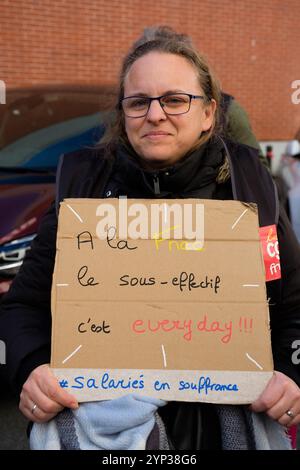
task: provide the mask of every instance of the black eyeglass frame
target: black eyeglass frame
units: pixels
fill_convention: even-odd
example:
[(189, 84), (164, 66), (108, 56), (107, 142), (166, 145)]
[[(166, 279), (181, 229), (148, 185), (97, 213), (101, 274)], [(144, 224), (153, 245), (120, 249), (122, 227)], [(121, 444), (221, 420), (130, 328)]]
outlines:
[[(159, 103), (162, 109), (166, 115), (180, 115), (188, 113), (190, 111), (191, 103), (192, 99), (200, 99), (205, 100), (205, 96), (201, 95), (195, 95), (187, 93), (181, 93), (177, 92), (179, 93), (169, 93), (156, 97), (141, 96), (135, 95), (129, 96), (124, 98), (120, 100), (119, 105), (120, 109), (122, 109), (124, 113), (124, 115), (132, 119), (134, 119), (144, 117), (148, 114), (152, 101), (157, 100), (158, 100)], [(189, 97), (189, 103), (188, 110), (180, 113), (170, 113), (165, 111), (164, 106), (161, 102), (160, 100), (165, 97), (170, 96), (175, 96), (177, 95), (184, 95)], [(147, 110), (144, 114), (137, 116), (131, 116), (125, 113), (124, 107), (123, 106), (123, 102), (128, 99), (132, 99), (130, 98), (143, 98), (148, 100), (148, 106)]]

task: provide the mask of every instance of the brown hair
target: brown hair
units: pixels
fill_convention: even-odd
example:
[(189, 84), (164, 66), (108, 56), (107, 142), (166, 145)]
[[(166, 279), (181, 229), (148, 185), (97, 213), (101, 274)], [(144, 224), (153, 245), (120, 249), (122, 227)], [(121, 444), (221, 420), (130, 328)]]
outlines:
[(204, 93), (205, 99), (204, 103), (209, 104), (213, 98), (217, 105), (213, 123), (210, 129), (202, 133), (197, 146), (201, 145), (211, 137), (218, 131), (220, 118), (219, 116), (220, 100), (220, 87), (209, 66), (205, 58), (201, 56), (195, 47), (190, 37), (184, 34), (178, 34), (170, 28), (166, 26), (145, 28), (143, 35), (135, 42), (123, 61), (120, 76), (115, 118), (112, 124), (108, 128), (101, 142), (105, 144), (110, 148), (118, 142), (122, 142), (127, 145), (129, 144), (125, 129), (124, 116), (121, 105), (121, 101), (124, 97), (124, 85), (125, 79), (131, 67), (136, 60), (151, 52), (157, 52), (175, 54), (183, 57), (193, 65), (198, 75), (198, 79), (201, 87)]

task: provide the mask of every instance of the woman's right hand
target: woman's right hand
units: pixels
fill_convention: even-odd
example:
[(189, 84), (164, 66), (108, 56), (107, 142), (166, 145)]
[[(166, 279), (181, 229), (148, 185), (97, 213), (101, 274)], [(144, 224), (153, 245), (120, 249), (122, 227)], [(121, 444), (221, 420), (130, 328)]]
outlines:
[(19, 410), (30, 420), (39, 423), (43, 423), (48, 421), (57, 415), (63, 408), (67, 407), (73, 409), (77, 409), (79, 405), (76, 398), (65, 390), (61, 388), (57, 380), (53, 374), (48, 364), (45, 364), (38, 367), (32, 371), (27, 380), (23, 386), (20, 396)]

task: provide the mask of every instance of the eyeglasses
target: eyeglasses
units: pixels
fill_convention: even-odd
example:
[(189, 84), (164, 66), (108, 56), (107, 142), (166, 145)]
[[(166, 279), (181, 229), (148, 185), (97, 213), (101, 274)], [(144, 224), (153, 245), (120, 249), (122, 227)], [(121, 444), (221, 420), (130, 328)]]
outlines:
[(188, 94), (186, 93), (173, 93), (155, 97), (133, 96), (123, 98), (120, 103), (124, 112), (127, 117), (134, 118), (138, 118), (143, 117), (147, 115), (151, 105), (152, 101), (158, 100), (160, 105), (164, 112), (168, 115), (178, 115), (187, 113), (190, 109), (192, 99), (200, 99), (204, 100), (206, 98), (204, 96)]

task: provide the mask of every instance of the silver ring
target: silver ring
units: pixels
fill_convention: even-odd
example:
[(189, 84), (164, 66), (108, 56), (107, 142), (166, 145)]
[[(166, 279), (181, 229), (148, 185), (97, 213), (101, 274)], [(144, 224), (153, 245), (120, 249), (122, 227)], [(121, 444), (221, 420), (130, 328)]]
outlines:
[(34, 413), (37, 407), (37, 404), (34, 404), (31, 410), (31, 414), (35, 414)]
[(286, 412), (286, 416), (287, 415), (291, 418), (295, 417), (294, 416), (294, 414), (291, 410), (287, 410)]

